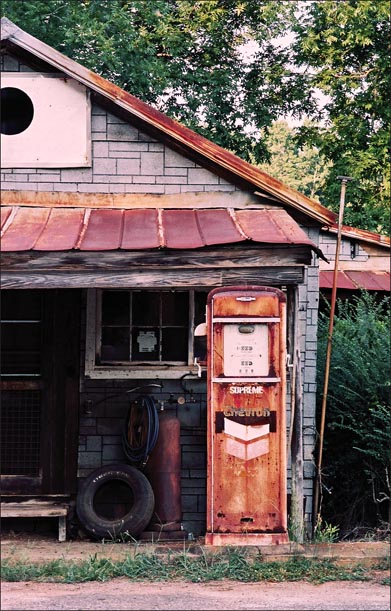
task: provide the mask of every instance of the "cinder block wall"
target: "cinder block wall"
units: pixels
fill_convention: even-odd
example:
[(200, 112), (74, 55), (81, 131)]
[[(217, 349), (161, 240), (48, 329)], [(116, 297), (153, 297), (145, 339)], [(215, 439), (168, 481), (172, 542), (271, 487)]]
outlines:
[[(369, 257), (368, 253), (361, 246), (356, 240), (345, 237), (342, 237), (339, 255), (339, 262), (350, 262), (354, 260), (355, 263), (364, 263), (368, 261)], [(337, 235), (333, 234), (327, 234), (326, 232), (322, 232), (320, 236), (320, 248), (330, 262), (335, 261), (336, 251)], [(356, 242), (357, 250), (352, 257), (352, 242)]]
[[(316, 375), (317, 341), (318, 310), (319, 302), (319, 278), (317, 262), (313, 255), (313, 262), (306, 270), (304, 284), (299, 286), (299, 312), (301, 347), (301, 354), (303, 389), (303, 443), (304, 465), (304, 493), (306, 500), (305, 519), (309, 529), (311, 521), (313, 493), (313, 480), (315, 469), (314, 447), (316, 436)], [(319, 237), (317, 229), (308, 230), (309, 235), (314, 243), (318, 243)]]
[[(101, 465), (128, 462), (122, 446), (122, 433), (131, 400), (148, 393), (155, 399), (157, 410), (164, 404), (164, 410), (174, 414), (180, 421), (181, 466), (180, 464), (182, 517), (183, 526), (186, 531), (195, 535), (205, 534), (206, 512), (206, 386), (203, 380), (188, 382), (188, 388), (193, 390), (192, 394), (185, 392), (178, 381), (164, 380), (161, 391), (147, 387), (149, 383), (156, 384), (156, 380), (143, 380), (126, 381), (84, 380), (81, 396), (81, 411), (79, 437), (78, 476), (82, 478)], [(174, 402), (180, 396), (185, 397), (186, 403), (180, 406)], [(140, 387), (139, 391), (129, 393), (125, 391)]]

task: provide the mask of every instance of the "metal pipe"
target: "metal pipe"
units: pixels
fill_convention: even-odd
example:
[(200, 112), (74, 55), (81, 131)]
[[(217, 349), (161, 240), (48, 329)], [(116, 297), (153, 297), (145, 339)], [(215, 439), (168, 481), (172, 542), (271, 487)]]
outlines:
[(323, 452), (324, 433), (329, 379), (332, 344), (337, 287), (340, 248), (341, 242), (342, 222), (343, 218), (345, 203), (346, 183), (354, 179), (346, 176), (338, 176), (337, 179), (341, 181), (340, 204), (339, 211), (338, 228), (334, 268), (331, 301), (330, 314), (327, 343), (323, 393), (322, 399), (318, 457), (314, 492), (313, 513), (312, 527), (314, 532), (319, 517), (321, 490), (321, 475)]

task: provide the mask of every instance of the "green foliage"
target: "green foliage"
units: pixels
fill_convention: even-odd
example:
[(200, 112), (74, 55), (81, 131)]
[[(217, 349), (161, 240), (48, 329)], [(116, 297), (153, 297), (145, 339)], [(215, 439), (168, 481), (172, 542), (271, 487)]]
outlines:
[(299, 24), (295, 27), (297, 38), (295, 45), (295, 63), (305, 69), (308, 75), (307, 86), (328, 96), (324, 108), (313, 118), (318, 125), (304, 126), (299, 129), (299, 142), (316, 145), (324, 156), (333, 162), (327, 181), (323, 204), (337, 211), (339, 203), (339, 186), (338, 175), (348, 175), (356, 180), (349, 185), (346, 206), (345, 224), (383, 233), (389, 234), (390, 224), (389, 210), (390, 190), (390, 118), (391, 108), (389, 103), (391, 91), (389, 46), (390, 38), (390, 5), (388, 1), (347, 0), (343, 2), (328, 1), (307, 3), (299, 18)]
[[(334, 322), (330, 371), (328, 390), (322, 478), (324, 486), (323, 509), (322, 513), (330, 522), (340, 525), (342, 533), (348, 533), (358, 526), (377, 526), (389, 519), (390, 483), (390, 332), (389, 324), (390, 301), (387, 297), (379, 303), (369, 293), (364, 293), (350, 302), (337, 301), (337, 313)], [(320, 314), (318, 354), (318, 406), (319, 412), (322, 400), (326, 348), (329, 322), (327, 314)]]
[(274, 123), (269, 129), (265, 141), (270, 154), (270, 162), (259, 165), (260, 169), (306, 195), (321, 202), (323, 198), (325, 183), (331, 165), (320, 152), (317, 146), (304, 145), (299, 148), (295, 135), (295, 130), (289, 126), (287, 122), (281, 120)]
[(316, 524), (315, 524), (313, 540), (314, 543), (332, 543), (338, 540), (339, 526), (334, 526), (325, 521), (319, 516)]
[(262, 582), (307, 581), (313, 583), (323, 583), (329, 581), (369, 581), (371, 577), (368, 570), (358, 566), (340, 567), (330, 560), (294, 557), (284, 561), (265, 562), (260, 555), (253, 556), (246, 548), (229, 548), (225, 552), (209, 554), (193, 555), (186, 550), (181, 554), (168, 554), (164, 557), (154, 554), (138, 553), (133, 556), (127, 555), (122, 561), (116, 561), (106, 558), (99, 558), (95, 555), (86, 560), (79, 562), (60, 560), (48, 563), (36, 564), (27, 564), (5, 560), (2, 564), (2, 580), (11, 582), (22, 581), (34, 581), (75, 583), (91, 581), (105, 581), (122, 576), (132, 582), (143, 581), (153, 582), (179, 580), (194, 582), (206, 582), (226, 579), (242, 582)]

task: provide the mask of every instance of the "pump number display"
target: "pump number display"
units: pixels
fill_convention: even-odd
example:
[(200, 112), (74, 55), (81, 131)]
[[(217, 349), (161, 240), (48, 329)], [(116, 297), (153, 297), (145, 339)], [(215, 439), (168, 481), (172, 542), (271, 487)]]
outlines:
[(247, 324), (239, 323), (241, 324), (225, 324), (223, 328), (224, 360), (224, 375), (228, 377), (257, 376), (267, 376), (269, 372), (269, 354), (268, 325), (263, 323)]

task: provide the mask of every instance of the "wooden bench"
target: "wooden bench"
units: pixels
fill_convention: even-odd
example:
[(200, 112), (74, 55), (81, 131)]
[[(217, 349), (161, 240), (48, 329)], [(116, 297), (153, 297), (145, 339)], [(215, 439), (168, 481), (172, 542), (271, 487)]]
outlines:
[(33, 517), (37, 518), (58, 517), (59, 522), (58, 531), (58, 540), (61, 542), (66, 541), (66, 520), (69, 510), (69, 506), (65, 504), (48, 501), (40, 501), (28, 500), (30, 501), (16, 502), (2, 502), (0, 508), (2, 518), (28, 518)]

